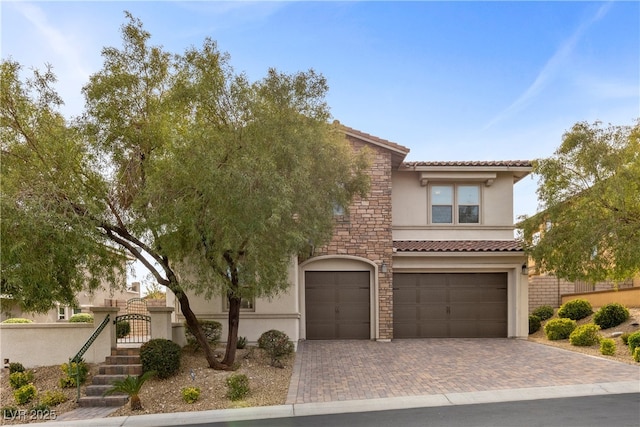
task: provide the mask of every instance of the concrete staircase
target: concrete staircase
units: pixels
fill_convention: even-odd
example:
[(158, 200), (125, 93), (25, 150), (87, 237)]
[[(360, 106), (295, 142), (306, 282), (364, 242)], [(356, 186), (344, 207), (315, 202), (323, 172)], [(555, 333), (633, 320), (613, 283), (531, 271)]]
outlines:
[(114, 381), (125, 379), (127, 375), (136, 376), (142, 374), (142, 367), (139, 354), (139, 348), (117, 348), (111, 350), (111, 356), (107, 356), (104, 364), (99, 366), (98, 374), (93, 377), (92, 384), (86, 387), (86, 396), (80, 398), (78, 405), (81, 407), (109, 407), (122, 406), (128, 402), (128, 396), (124, 394), (115, 394), (103, 397), (104, 392), (110, 388)]

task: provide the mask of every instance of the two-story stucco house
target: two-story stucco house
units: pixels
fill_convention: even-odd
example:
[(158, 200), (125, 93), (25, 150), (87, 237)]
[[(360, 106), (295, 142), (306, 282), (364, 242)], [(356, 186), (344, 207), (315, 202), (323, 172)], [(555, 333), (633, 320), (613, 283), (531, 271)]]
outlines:
[[(427, 162), (404, 162), (409, 149), (397, 144), (344, 126), (345, 136), (356, 151), (366, 146), (372, 152), (371, 185), (368, 197), (356, 200), (347, 214), (337, 215), (333, 239), (329, 244), (314, 249), (306, 260), (292, 259), (289, 276), (291, 285), (288, 293), (270, 300), (247, 301), (241, 314), (240, 335), (254, 342), (262, 332), (273, 328), (283, 330), (293, 339), (369, 339), (386, 341), (396, 338), (460, 337), (526, 337), (528, 333), (528, 290), (525, 255), (514, 239), (513, 208), (513, 185), (532, 171), (530, 161)], [(219, 320), (225, 325), (225, 304), (222, 298), (206, 301), (192, 297), (192, 308), (199, 317)]]

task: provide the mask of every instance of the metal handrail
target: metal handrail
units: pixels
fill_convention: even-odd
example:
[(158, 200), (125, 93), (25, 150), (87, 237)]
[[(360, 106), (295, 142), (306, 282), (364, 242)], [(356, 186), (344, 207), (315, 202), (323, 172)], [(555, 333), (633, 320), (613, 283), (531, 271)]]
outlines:
[(105, 318), (102, 322), (96, 329), (76, 355), (69, 361), (79, 363), (82, 359), (82, 357), (97, 338), (99, 335), (105, 328), (109, 322), (110, 316), (108, 313)]

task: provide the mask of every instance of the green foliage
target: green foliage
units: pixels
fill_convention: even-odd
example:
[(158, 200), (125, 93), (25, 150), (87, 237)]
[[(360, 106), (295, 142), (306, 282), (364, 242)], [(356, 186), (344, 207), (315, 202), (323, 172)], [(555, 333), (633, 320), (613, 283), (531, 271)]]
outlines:
[(200, 388), (196, 387), (186, 387), (181, 390), (181, 393), (183, 401), (190, 404), (195, 402), (199, 399), (201, 391)]
[(130, 399), (130, 405), (132, 410), (141, 410), (142, 408), (141, 402), (139, 396), (142, 387), (146, 381), (156, 375), (156, 371), (147, 371), (139, 376), (133, 376), (129, 375), (123, 379), (114, 381), (111, 388), (104, 392), (104, 397), (116, 393), (124, 393), (128, 395)]
[(243, 374), (233, 374), (227, 378), (226, 382), (228, 387), (227, 397), (233, 401), (240, 400), (246, 397), (250, 390), (249, 384), (249, 380), (247, 376)]
[(595, 324), (599, 325), (602, 329), (606, 329), (617, 326), (629, 319), (630, 314), (628, 309), (619, 303), (610, 303), (601, 307), (595, 314), (593, 319)]
[(570, 281), (581, 280), (596, 282), (605, 280), (620, 281), (636, 275), (640, 269), (640, 202), (637, 196), (640, 192), (640, 163), (637, 156), (640, 151), (640, 121), (631, 126), (614, 126), (604, 127), (598, 122), (591, 124), (582, 122), (574, 125), (571, 130), (565, 133), (561, 144), (552, 157), (534, 161), (533, 172), (539, 176), (538, 199), (545, 210), (521, 221), (523, 246), (538, 268)]
[(538, 307), (531, 313), (536, 316), (542, 321), (548, 320), (549, 319), (553, 316), (554, 312), (554, 308), (552, 306), (548, 305), (545, 305)]
[(616, 345), (614, 340), (610, 338), (602, 338), (600, 341), (600, 353), (603, 355), (615, 355), (616, 349)]
[(636, 347), (633, 353), (633, 358), (635, 362), (639, 362), (640, 364), (640, 347)]
[(627, 341), (630, 352), (633, 355), (636, 348), (640, 347), (640, 331), (636, 331), (628, 336)]
[(53, 407), (65, 402), (68, 400), (67, 396), (63, 392), (59, 391), (46, 391), (40, 398), (40, 403), (49, 407)]
[(245, 337), (239, 336), (241, 337), (238, 337), (237, 343), (236, 345), (237, 349), (243, 349), (246, 347), (247, 343), (247, 338)]
[(163, 291), (163, 287), (156, 282), (152, 282), (146, 289), (145, 296), (144, 294), (144, 299), (165, 299), (166, 297), (166, 292)]
[(529, 334), (532, 334), (536, 332), (540, 329), (541, 325), (541, 319), (537, 316), (532, 314), (530, 315), (529, 316)]
[(43, 403), (39, 402), (31, 407), (30, 409), (31, 413), (38, 413), (49, 412), (51, 407)]
[(27, 371), (23, 372), (14, 372), (9, 375), (9, 382), (12, 389), (18, 389), (25, 385), (33, 382), (34, 376), (32, 371)]
[(570, 335), (577, 326), (577, 324), (575, 320), (564, 318), (559, 318), (555, 319), (552, 319), (547, 322), (544, 327), (544, 331), (546, 336), (549, 340), (560, 340), (569, 338)]
[(258, 346), (266, 351), (271, 358), (271, 366), (277, 366), (281, 365), (280, 359), (284, 356), (293, 353), (294, 347), (288, 336), (284, 332), (276, 330), (270, 330), (263, 333), (258, 340)]
[(9, 365), (9, 371), (11, 375), (11, 373), (20, 372), (25, 372), (25, 369), (23, 365), (19, 362), (11, 362)]
[(562, 318), (566, 318), (574, 320), (579, 320), (584, 318), (588, 316), (593, 313), (592, 306), (588, 300), (578, 298), (567, 302), (560, 307), (558, 311), (558, 317)]
[(20, 324), (33, 323), (33, 321), (29, 319), (23, 318), (10, 318), (1, 322), (1, 323), (6, 324)]
[(172, 341), (164, 339), (152, 339), (140, 347), (140, 356), (142, 367), (144, 372), (155, 371), (159, 379), (164, 379), (176, 374), (180, 370), (181, 356), (182, 354), (180, 346)]
[(622, 335), (620, 337), (622, 341), (625, 345), (628, 345), (628, 339), (631, 334), (628, 332), (624, 332), (626, 333), (622, 333)]
[(13, 395), (17, 404), (22, 405), (28, 403), (34, 399), (37, 395), (37, 390), (35, 386), (30, 383), (23, 386), (14, 391)]
[(594, 324), (584, 324), (576, 327), (570, 334), (569, 339), (571, 345), (578, 346), (591, 346), (599, 343), (600, 337), (599, 333), (600, 327)]
[(87, 378), (89, 371), (89, 367), (83, 360), (78, 363), (74, 362), (69, 363), (65, 363), (61, 365), (61, 369), (65, 375), (64, 377), (60, 379), (60, 386), (63, 388), (69, 388), (77, 386), (77, 380), (79, 378), (80, 384), (84, 384)]
[(94, 319), (93, 315), (92, 315), (88, 313), (78, 313), (73, 315), (69, 318), (69, 322), (74, 323), (93, 323)]
[[(199, 323), (211, 347), (216, 347), (219, 342), (221, 336), (222, 330), (222, 323), (212, 320), (198, 320), (198, 324)], [(195, 337), (190, 330), (186, 322), (184, 322), (185, 328), (185, 333), (186, 339), (188, 344), (193, 346), (198, 349), (199, 345)]]
[(130, 334), (131, 327), (130, 323), (127, 321), (123, 320), (116, 322), (116, 337), (120, 339), (125, 337)]

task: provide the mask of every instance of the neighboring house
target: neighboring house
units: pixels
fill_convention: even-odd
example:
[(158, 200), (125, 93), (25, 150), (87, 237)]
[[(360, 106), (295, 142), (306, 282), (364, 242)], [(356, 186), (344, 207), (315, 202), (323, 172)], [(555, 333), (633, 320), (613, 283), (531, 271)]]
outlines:
[(35, 313), (23, 312), (18, 304), (14, 303), (9, 296), (3, 296), (1, 301), (2, 307), (0, 315), (0, 321), (4, 320), (8, 318), (17, 317), (30, 319), (37, 323), (50, 323), (68, 321), (73, 314), (81, 313), (90, 313), (89, 308), (93, 306), (104, 306), (123, 307), (126, 311), (126, 302), (131, 299), (136, 298), (140, 298), (140, 282), (134, 282), (127, 285), (127, 290), (110, 290), (107, 284), (102, 288), (96, 290), (92, 293), (85, 291), (76, 295), (78, 306), (72, 306), (58, 304), (54, 308), (45, 313)]
[[(530, 161), (405, 162), (408, 148), (344, 126), (345, 136), (356, 151), (366, 147), (372, 152), (371, 187), (367, 198), (355, 200), (347, 214), (337, 214), (333, 238), (329, 244), (314, 249), (305, 260), (293, 259), (289, 269), (290, 290), (277, 298), (245, 301), (241, 314), (240, 335), (254, 342), (266, 329), (284, 330), (295, 342), (299, 339), (371, 339), (385, 341), (396, 338), (457, 337), (526, 337), (528, 333), (528, 289), (525, 255), (514, 238), (513, 207), (513, 186), (532, 170)], [(199, 318), (220, 320), (226, 328), (226, 303), (221, 296), (208, 301), (191, 296), (192, 308)], [(183, 319), (176, 304), (177, 320)]]

